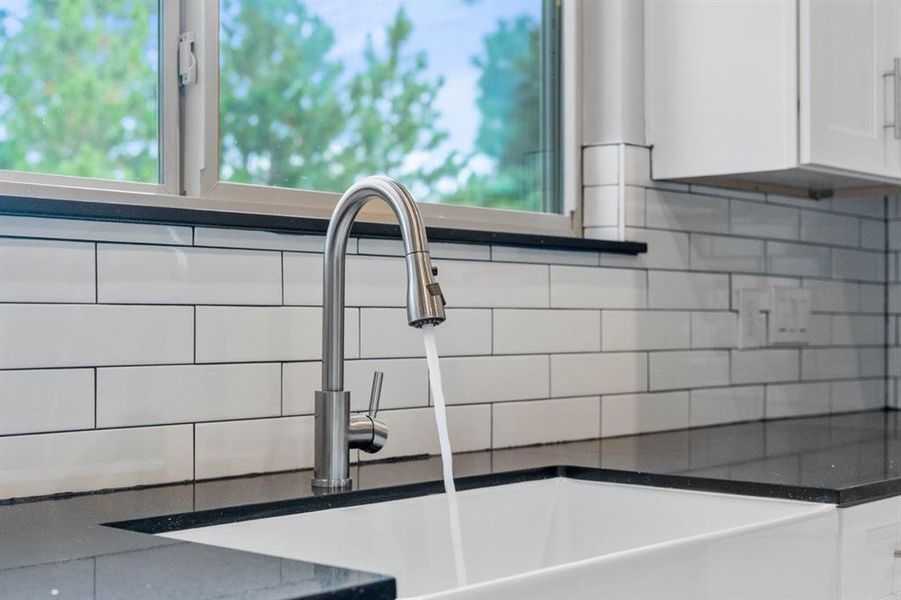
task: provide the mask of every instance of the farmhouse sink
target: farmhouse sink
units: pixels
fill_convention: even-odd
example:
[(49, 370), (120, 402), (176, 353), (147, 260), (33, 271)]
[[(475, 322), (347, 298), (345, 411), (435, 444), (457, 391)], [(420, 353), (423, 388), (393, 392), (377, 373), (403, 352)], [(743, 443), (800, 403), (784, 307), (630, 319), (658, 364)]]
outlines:
[(837, 511), (833, 505), (690, 491), (557, 477), (461, 491), (459, 499), (467, 585), (457, 586), (446, 499), (441, 493), (166, 532), (166, 537), (276, 556), (393, 575), (397, 581), (399, 597), (504, 599), (509, 598), (756, 598), (836, 598), (837, 549), (836, 544)]

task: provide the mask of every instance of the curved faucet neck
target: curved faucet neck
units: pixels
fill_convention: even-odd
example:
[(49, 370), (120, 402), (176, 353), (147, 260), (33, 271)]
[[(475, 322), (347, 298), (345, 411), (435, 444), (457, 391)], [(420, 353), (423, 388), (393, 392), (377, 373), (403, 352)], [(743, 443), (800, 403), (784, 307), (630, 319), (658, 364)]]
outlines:
[(352, 225), (363, 206), (372, 199), (381, 199), (389, 205), (398, 222), (404, 246), (408, 288), (407, 299), (408, 321), (411, 326), (418, 327), (425, 323), (439, 323), (444, 320), (443, 297), (433, 276), (425, 229), (415, 199), (401, 184), (385, 176), (371, 176), (357, 183), (347, 190), (338, 202), (331, 218), (325, 242), (323, 277), (323, 342), (322, 346), (323, 390), (342, 391), (344, 386), (344, 319), (345, 297), (345, 263), (346, 249)]

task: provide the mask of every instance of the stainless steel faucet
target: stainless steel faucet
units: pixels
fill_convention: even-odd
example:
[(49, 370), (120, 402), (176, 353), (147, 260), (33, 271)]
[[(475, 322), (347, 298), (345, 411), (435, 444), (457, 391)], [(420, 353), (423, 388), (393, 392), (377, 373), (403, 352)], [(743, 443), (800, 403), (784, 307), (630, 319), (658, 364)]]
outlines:
[(419, 328), (426, 324), (439, 324), (445, 320), (444, 299), (429, 254), (426, 233), (415, 199), (399, 182), (384, 176), (371, 176), (353, 185), (339, 200), (331, 218), (325, 242), (323, 292), (322, 390), (315, 393), (314, 452), (314, 473), (313, 486), (323, 492), (345, 490), (351, 487), (349, 472), (349, 450), (354, 447), (370, 453), (378, 452), (387, 441), (387, 427), (376, 419), (383, 375), (375, 372), (368, 415), (350, 415), (350, 393), (344, 390), (344, 347), (345, 263), (346, 247), (352, 225), (361, 208), (372, 199), (383, 199), (391, 208), (399, 224), (404, 246), (407, 277), (407, 314), (409, 326)]

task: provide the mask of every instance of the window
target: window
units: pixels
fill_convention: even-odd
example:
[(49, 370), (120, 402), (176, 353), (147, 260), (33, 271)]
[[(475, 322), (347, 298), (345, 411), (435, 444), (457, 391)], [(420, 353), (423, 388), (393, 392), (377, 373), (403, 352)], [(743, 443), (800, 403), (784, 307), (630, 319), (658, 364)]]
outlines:
[(0, 0), (0, 169), (137, 182), (160, 183), (160, 6), (156, 0), (110, 0), (70, 1), (48, 0)]
[(340, 192), (366, 174), (386, 173), (404, 182), (421, 201), (559, 213), (559, 73), (558, 8), (555, 2), (539, 0), (222, 0), (220, 7), (219, 168), (221, 181), (335, 192)]
[[(100, 201), (152, 202), (183, 207), (201, 199), (205, 208), (327, 217), (341, 192), (362, 176), (383, 172), (404, 182), (421, 202), (426, 223), (443, 226), (571, 235), (579, 231), (578, 214), (564, 204), (577, 198), (579, 153), (573, 96), (574, 37), (563, 35), (564, 17), (572, 32), (578, 3), (557, 0), (0, 0), (0, 181), (4, 193)], [(362, 218), (391, 220), (386, 207), (367, 206)], [(138, 191), (152, 196), (115, 196)], [(196, 81), (179, 70), (193, 69)]]

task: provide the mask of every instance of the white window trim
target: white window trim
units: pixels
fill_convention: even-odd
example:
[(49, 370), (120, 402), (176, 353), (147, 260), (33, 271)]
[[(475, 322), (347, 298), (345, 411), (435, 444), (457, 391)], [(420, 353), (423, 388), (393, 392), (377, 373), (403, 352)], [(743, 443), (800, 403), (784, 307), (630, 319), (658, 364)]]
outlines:
[[(0, 170), (0, 194), (16, 196), (179, 208), (193, 208), (241, 213), (328, 218), (340, 194), (335, 193), (224, 182), (219, 181), (218, 83), (219, 79), (219, 0), (161, 0), (162, 62), (161, 184), (151, 184)], [(562, 174), (563, 214), (554, 214), (441, 204), (421, 203), (420, 208), (427, 225), (437, 227), (581, 237), (581, 144), (579, 6), (578, 0), (562, 0), (562, 74), (563, 86), (562, 117)], [(194, 31), (197, 62), (197, 83), (179, 91), (177, 56), (179, 34), (184, 31)], [(394, 218), (387, 206), (375, 202), (366, 207), (361, 216), (366, 221), (393, 222)]]
[(0, 169), (0, 189), (5, 194), (14, 189), (22, 190), (24, 186), (40, 187), (44, 185), (82, 189), (112, 190), (160, 195), (177, 195), (180, 188), (180, 156), (179, 103), (177, 48), (180, 26), (180, 0), (160, 0), (160, 102), (159, 155), (160, 183), (149, 183), (96, 178), (57, 175), (45, 173), (6, 170)]

